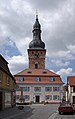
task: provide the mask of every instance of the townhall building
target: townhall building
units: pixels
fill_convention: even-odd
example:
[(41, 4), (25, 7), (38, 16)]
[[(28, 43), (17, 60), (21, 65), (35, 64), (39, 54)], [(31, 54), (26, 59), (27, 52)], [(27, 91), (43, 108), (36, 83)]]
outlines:
[(63, 87), (63, 83), (60, 76), (53, 72), (48, 70), (49, 69), (45, 69), (45, 59), (46, 53), (45, 44), (41, 39), (41, 26), (38, 20), (38, 16), (36, 16), (36, 20), (34, 25), (33, 26), (33, 39), (29, 44), (29, 49), (26, 51), (28, 51), (29, 67), (26, 69), (15, 75), (14, 76), (15, 79), (17, 84), (16, 93), (16, 102), (18, 102), (21, 97), (23, 97), (25, 101), (25, 102), (32, 103), (30, 102), (35, 103), (59, 103), (63, 97), (62, 93)]

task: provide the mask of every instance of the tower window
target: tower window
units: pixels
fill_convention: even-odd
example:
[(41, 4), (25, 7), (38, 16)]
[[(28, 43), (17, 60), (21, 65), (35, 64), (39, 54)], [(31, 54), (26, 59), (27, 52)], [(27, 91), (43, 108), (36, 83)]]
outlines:
[(42, 55), (42, 52), (41, 53)]
[(38, 69), (38, 64), (35, 64), (35, 68)]
[(33, 50), (32, 53), (33, 54), (34, 54)]

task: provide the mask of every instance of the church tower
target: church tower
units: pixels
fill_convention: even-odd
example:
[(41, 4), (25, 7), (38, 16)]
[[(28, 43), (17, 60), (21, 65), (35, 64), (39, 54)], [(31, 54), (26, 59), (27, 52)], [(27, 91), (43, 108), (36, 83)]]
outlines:
[(33, 32), (32, 30), (33, 34), (33, 39), (29, 44), (28, 54), (29, 60), (29, 68), (34, 69), (45, 69), (45, 57), (46, 53), (45, 44), (41, 39), (41, 25), (39, 23), (38, 19), (38, 15), (36, 15), (36, 20), (33, 26)]

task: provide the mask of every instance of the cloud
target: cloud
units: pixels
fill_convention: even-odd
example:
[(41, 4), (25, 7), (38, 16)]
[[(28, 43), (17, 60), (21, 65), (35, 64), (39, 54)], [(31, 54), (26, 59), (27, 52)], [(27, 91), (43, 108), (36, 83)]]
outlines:
[(57, 71), (57, 75), (58, 74), (62, 76), (67, 76), (72, 75), (72, 68), (69, 68), (65, 69), (60, 69), (60, 71)]
[(14, 74), (15, 74), (19, 72), (27, 67), (28, 61), (25, 56), (17, 55), (19, 56), (14, 56), (11, 58), (9, 58), (8, 63), (9, 63), (9, 67), (13, 75)]
[(43, 0), (39, 1), (41, 0), (31, 0), (33, 1), (29, 0), (27, 1), (30, 2), (33, 7), (34, 9), (35, 7), (35, 11), (37, 9), (38, 10), (42, 10), (43, 11), (48, 10), (46, 11), (51, 10), (53, 10), (59, 8), (60, 4), (62, 5), (66, 0), (61, 1), (63, 0), (45, 0), (47, 1)]
[(75, 45), (70, 45), (66, 47), (70, 50), (71, 53), (75, 55)]
[[(9, 64), (11, 71), (14, 72), (14, 73), (19, 71), (23, 68), (27, 66), (27, 59), (28, 55), (27, 54), (27, 50), (29, 47), (29, 42), (33, 39), (32, 34), (33, 25), (35, 21), (35, 14), (36, 8), (38, 11), (39, 21), (42, 27), (42, 40), (45, 42), (47, 51), (48, 63), (46, 59), (46, 66), (49, 68), (53, 68), (51, 69), (59, 71), (63, 68), (61, 67), (67, 67), (67, 69), (72, 66), (72, 67), (74, 71), (74, 67), (72, 63), (75, 59), (75, 45), (74, 47), (75, 41), (75, 0), (45, 0), (47, 1), (39, 0), (0, 0), (0, 51), (3, 50), (4, 50), (4, 52), (8, 51), (8, 49), (5, 44), (10, 44), (10, 47), (14, 48), (14, 42), (18, 53), (18, 55), (17, 57), (14, 50), (12, 57), (11, 55), (10, 57), (10, 53), (7, 52)], [(9, 36), (11, 39), (11, 41), (6, 40)], [(26, 60), (21, 60), (22, 58)], [(63, 76), (65, 74), (64, 72)]]
[(67, 66), (71, 63), (69, 62), (66, 61), (66, 62), (59, 60), (52, 60), (52, 63), (56, 65), (57, 66), (61, 66), (59, 67), (63, 66), (61, 67)]

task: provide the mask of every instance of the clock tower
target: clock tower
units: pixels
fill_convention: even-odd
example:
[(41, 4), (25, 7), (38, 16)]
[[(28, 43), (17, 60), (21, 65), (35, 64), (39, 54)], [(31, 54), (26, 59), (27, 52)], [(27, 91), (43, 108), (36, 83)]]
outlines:
[(45, 57), (46, 53), (45, 44), (41, 39), (41, 25), (39, 23), (38, 19), (38, 15), (36, 15), (36, 20), (34, 25), (33, 26), (33, 32), (32, 30), (33, 34), (33, 39), (29, 44), (28, 54), (29, 60), (29, 68), (33, 69), (37, 69), (35, 68), (40, 69), (45, 69)]

